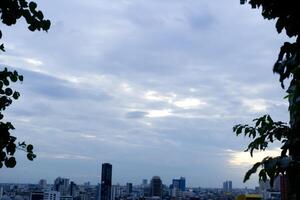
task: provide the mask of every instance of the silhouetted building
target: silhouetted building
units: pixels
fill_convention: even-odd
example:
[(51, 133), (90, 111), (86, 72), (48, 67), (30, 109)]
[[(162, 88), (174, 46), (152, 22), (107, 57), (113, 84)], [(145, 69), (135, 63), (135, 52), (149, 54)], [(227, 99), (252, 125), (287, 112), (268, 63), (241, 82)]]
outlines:
[(180, 179), (173, 179), (171, 187), (171, 189), (178, 189), (180, 191), (185, 191), (186, 187), (186, 181), (184, 177), (180, 177)]
[(64, 178), (59, 177), (55, 179), (53, 187), (54, 190), (60, 192), (60, 195), (63, 196), (68, 195), (69, 183), (69, 179), (65, 178)]
[(147, 179), (143, 179), (142, 181), (142, 185), (146, 186), (148, 183)]
[(44, 192), (32, 192), (30, 195), (30, 200), (43, 200), (44, 198)]
[(162, 182), (159, 176), (153, 176), (153, 178), (151, 180), (150, 188), (151, 192), (151, 196), (154, 197), (160, 197), (161, 199), (162, 195)]
[(101, 199), (99, 200), (111, 200), (111, 196), (112, 178), (112, 165), (108, 163), (103, 163), (102, 165), (101, 182)]
[(39, 184), (38, 184), (40, 188), (45, 189), (47, 185), (47, 181), (45, 179), (41, 179), (39, 182)]
[(99, 183), (98, 183), (96, 187), (96, 200), (100, 200), (100, 194), (101, 192), (100, 191), (101, 187)]
[(2, 199), (3, 193), (3, 187), (0, 187), (0, 199)]
[(185, 191), (186, 189), (186, 179), (184, 177), (180, 177), (179, 181), (180, 180), (179, 188), (181, 191)]
[(77, 185), (72, 181), (71, 180), (70, 187), (70, 196), (72, 196), (74, 198), (78, 196), (79, 196), (79, 190)]
[(224, 182), (223, 183), (223, 191), (226, 192), (231, 192), (232, 190), (232, 181), (226, 181)]
[(133, 186), (132, 183), (127, 183), (126, 186), (126, 191), (129, 196), (132, 192), (132, 190)]

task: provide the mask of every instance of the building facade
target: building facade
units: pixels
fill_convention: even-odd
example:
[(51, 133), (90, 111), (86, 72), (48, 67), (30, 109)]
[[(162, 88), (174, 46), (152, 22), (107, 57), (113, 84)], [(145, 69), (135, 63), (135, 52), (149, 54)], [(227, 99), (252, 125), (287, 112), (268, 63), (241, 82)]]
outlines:
[(159, 176), (153, 176), (152, 180), (151, 178), (150, 191), (152, 192), (150, 192), (152, 197), (157, 197), (162, 198), (162, 182)]
[(101, 181), (101, 191), (100, 200), (112, 200), (111, 197), (112, 178), (112, 165), (108, 163), (104, 163), (102, 164)]

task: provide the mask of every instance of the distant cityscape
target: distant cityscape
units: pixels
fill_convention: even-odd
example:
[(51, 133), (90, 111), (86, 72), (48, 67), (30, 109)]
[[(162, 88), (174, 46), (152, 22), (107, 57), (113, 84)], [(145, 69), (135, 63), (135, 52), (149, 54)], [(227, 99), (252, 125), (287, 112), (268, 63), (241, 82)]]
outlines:
[(117, 184), (113, 186), (112, 181), (113, 170), (111, 163), (103, 163), (102, 166), (100, 181), (97, 185), (91, 185), (89, 181), (81, 185), (77, 184), (69, 179), (60, 177), (56, 178), (53, 184), (49, 184), (46, 180), (42, 179), (36, 184), (24, 184), (0, 183), (0, 200), (207, 200), (211, 199), (222, 200), (245, 199), (273, 199), (277, 200), (282, 199), (281, 195), (282, 186), (284, 182), (280, 176), (275, 180), (274, 187), (271, 189), (268, 182), (260, 182), (258, 187), (254, 189), (246, 189), (234, 188), (231, 180), (227, 180), (223, 182), (223, 188), (216, 188), (186, 187), (186, 181), (185, 177), (174, 178), (169, 185), (164, 184), (159, 176), (155, 175), (150, 180), (146, 179), (141, 180), (141, 184), (134, 185), (129, 182), (124, 185)]

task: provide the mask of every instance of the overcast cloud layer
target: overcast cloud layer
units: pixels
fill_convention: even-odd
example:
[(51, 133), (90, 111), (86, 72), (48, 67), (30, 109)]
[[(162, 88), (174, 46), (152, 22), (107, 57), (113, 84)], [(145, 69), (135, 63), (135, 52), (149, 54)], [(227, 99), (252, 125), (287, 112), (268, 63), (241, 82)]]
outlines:
[[(0, 55), (0, 63), (15, 69), (25, 76), (24, 83), (15, 85), (21, 93), (21, 98), (10, 107), (6, 113), (6, 119), (12, 121), (17, 129), (13, 133), (21, 140), (34, 144), (37, 158), (34, 162), (27, 161), (22, 151), (17, 154), (18, 164), (14, 169), (1, 169), (0, 176), (1, 182), (36, 182), (41, 178), (45, 178), (51, 183), (57, 176), (68, 177), (79, 183), (90, 181), (97, 184), (100, 178), (101, 163), (108, 162), (113, 163), (113, 183), (140, 183), (143, 178), (150, 178), (154, 175), (161, 176), (165, 184), (170, 184), (172, 178), (185, 176), (189, 186), (220, 187), (223, 180), (232, 179), (235, 187), (253, 186), (257, 184), (256, 177), (247, 184), (242, 184), (243, 175), (254, 160), (242, 152), (250, 140), (235, 137), (231, 127), (237, 123), (246, 123), (263, 114), (269, 113), (277, 120), (288, 121), (287, 102), (282, 98), (284, 94), (278, 82), (278, 77), (272, 74), (272, 67), (281, 44), (285, 38), (276, 34), (273, 22), (264, 21), (257, 10), (251, 10), (249, 6), (240, 6), (238, 0), (219, 1), (201, 0), (108, 0), (70, 1), (38, 1), (39, 7), (52, 22), (52, 26), (48, 34), (40, 32), (34, 33), (28, 31), (24, 23), (11, 27), (1, 27), (7, 52)], [(275, 155), (278, 151), (275, 145), (270, 154)]]

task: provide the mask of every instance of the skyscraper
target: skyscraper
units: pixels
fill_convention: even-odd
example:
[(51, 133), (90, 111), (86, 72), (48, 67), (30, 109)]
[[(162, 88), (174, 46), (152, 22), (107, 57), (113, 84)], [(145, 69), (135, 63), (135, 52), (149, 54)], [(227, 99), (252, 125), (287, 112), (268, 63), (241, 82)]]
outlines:
[(151, 180), (151, 196), (154, 197), (158, 197), (162, 198), (162, 182), (159, 176), (153, 176), (153, 178)]
[(0, 199), (2, 199), (3, 193), (3, 187), (0, 187)]
[(69, 192), (70, 196), (72, 196), (73, 198), (78, 196), (79, 195), (79, 191), (77, 185), (72, 181), (71, 181), (69, 190), (70, 194)]
[(143, 179), (142, 181), (142, 185), (146, 186), (148, 184), (147, 179)]
[(133, 186), (133, 184), (131, 183), (127, 183), (126, 186), (126, 191), (129, 196), (132, 192)]
[(223, 191), (226, 192), (231, 192), (232, 190), (232, 181), (226, 181), (224, 182), (223, 183)]
[(65, 178), (63, 178), (59, 177), (55, 179), (53, 187), (54, 188), (54, 192), (55, 191), (61, 192), (60, 193), (61, 196), (65, 196), (68, 195), (69, 181), (69, 179)]
[(103, 163), (102, 165), (101, 182), (101, 199), (99, 200), (111, 200), (111, 196), (112, 178), (112, 165), (108, 163)]
[(40, 188), (45, 189), (47, 185), (47, 181), (45, 179), (41, 179), (38, 184)]
[(173, 179), (171, 187), (173, 188), (171, 189), (175, 189), (175, 188), (183, 192), (184, 190), (185, 192), (186, 186), (186, 181), (184, 177), (180, 177), (180, 179)]
[(186, 187), (186, 179), (184, 177), (180, 177), (180, 179), (178, 180), (180, 180), (179, 184), (179, 188), (181, 191), (185, 191)]

